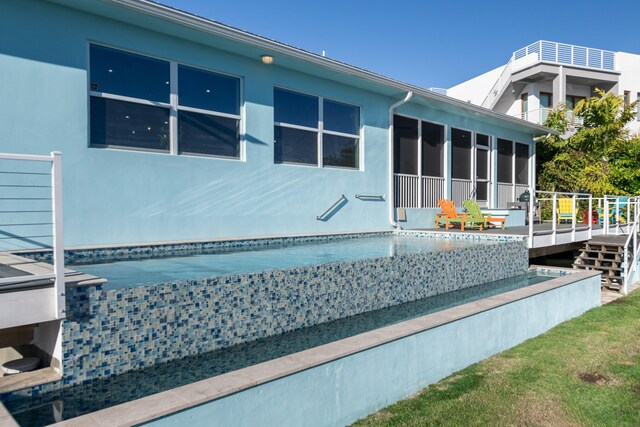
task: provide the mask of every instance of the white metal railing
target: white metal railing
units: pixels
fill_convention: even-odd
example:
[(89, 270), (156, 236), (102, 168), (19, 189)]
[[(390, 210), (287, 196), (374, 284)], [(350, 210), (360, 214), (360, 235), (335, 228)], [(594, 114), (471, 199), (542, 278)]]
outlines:
[(511, 77), (511, 74), (513, 66), (513, 62), (514, 58), (512, 57), (506, 65), (498, 78), (483, 101), (481, 105), (482, 106), (490, 109), (493, 108), (496, 102), (501, 95), (508, 82)]
[(445, 198), (445, 178), (441, 177), (420, 176), (405, 174), (394, 174), (395, 198), (395, 207), (406, 208), (433, 208), (438, 206), (437, 200)]
[[(49, 156), (0, 153), (0, 160), (5, 164), (15, 165), (19, 164), (50, 163), (50, 185), (24, 183), (27, 176), (42, 176), (48, 173), (30, 171), (28, 167), (24, 170), (2, 170), (0, 174), (0, 186), (5, 190), (11, 190), (10, 197), (0, 198), (0, 200), (10, 203), (9, 208), (0, 207), (0, 231), (3, 235), (2, 239), (24, 240), (28, 241), (35, 238), (51, 237), (51, 248), (53, 252), (53, 272), (49, 274), (44, 274), (4, 278), (0, 280), (0, 285), (14, 284), (54, 278), (54, 288), (55, 294), (54, 307), (57, 318), (65, 318), (65, 292), (62, 196), (62, 153), (53, 151)], [(30, 222), (24, 219), (34, 213), (43, 214), (51, 214), (51, 222)], [(42, 226), (51, 226), (51, 235), (30, 234), (27, 230)], [(34, 189), (50, 189), (50, 197), (34, 197), (30, 194), (22, 194)], [(46, 202), (50, 200), (51, 204), (51, 210), (38, 208), (34, 209), (28, 207), (28, 202)], [(17, 176), (23, 180), (13, 183), (8, 180), (8, 176)], [(25, 230), (25, 234), (13, 231), (16, 227), (21, 230)]]
[(537, 55), (539, 61), (550, 62), (560, 64), (572, 65), (605, 70), (615, 70), (615, 53), (610, 51), (541, 40), (513, 52), (511, 59), (513, 61), (520, 59), (532, 54)]
[(433, 208), (438, 207), (438, 200), (445, 198), (445, 178), (441, 177), (436, 177), (422, 176), (422, 196), (421, 207), (426, 208)]
[(452, 179), (452, 196), (451, 198), (456, 206), (463, 206), (464, 201), (471, 198), (473, 190), (472, 180), (460, 179)]
[[(543, 108), (538, 109), (530, 110), (526, 112), (516, 113), (511, 114), (511, 115), (533, 123), (539, 124), (543, 124), (547, 119), (552, 108)], [(583, 118), (575, 114), (573, 110), (566, 110), (566, 114), (567, 122), (571, 127), (576, 128), (582, 127), (583, 123)]]
[(394, 182), (395, 206), (401, 208), (419, 208), (419, 178), (417, 175), (399, 174), (394, 174)]
[(636, 200), (635, 205), (636, 214), (635, 214), (633, 222), (624, 246), (624, 268), (623, 285), (622, 290), (623, 294), (627, 294), (629, 290), (629, 285), (632, 278), (632, 274), (637, 272), (638, 264), (640, 261), (640, 250), (638, 238), (639, 229), (638, 225), (640, 221), (640, 209), (638, 209), (640, 201)]
[(513, 184), (509, 183), (505, 183), (497, 182), (497, 207), (502, 209), (507, 207), (507, 203), (514, 201), (514, 191)]
[[(592, 239), (593, 231), (593, 195), (586, 193), (552, 192), (548, 191), (537, 191), (530, 187), (530, 194), (535, 196), (530, 198), (528, 213), (529, 237), (529, 247), (549, 246)], [(537, 215), (540, 222), (549, 222), (549, 218), (544, 218), (542, 210), (545, 210), (545, 202), (552, 202), (550, 207), (551, 213), (551, 229), (544, 228), (536, 230), (534, 226)], [(587, 211), (586, 224), (578, 225), (576, 218), (579, 211), (579, 201), (587, 201)], [(560, 199), (569, 200), (571, 207), (570, 213), (562, 217), (560, 210)], [(570, 227), (558, 227), (562, 220), (570, 221)], [(536, 245), (536, 240), (540, 240), (544, 244)]]

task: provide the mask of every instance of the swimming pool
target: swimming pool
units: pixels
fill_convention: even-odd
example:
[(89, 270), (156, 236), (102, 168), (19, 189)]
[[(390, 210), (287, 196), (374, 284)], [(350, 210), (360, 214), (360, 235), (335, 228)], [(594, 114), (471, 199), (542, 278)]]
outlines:
[(450, 250), (498, 243), (474, 240), (442, 240), (430, 239), (419, 236), (387, 233), (388, 234), (339, 239), (284, 242), (277, 242), (262, 246), (249, 246), (229, 248), (224, 247), (207, 249), (182, 256), (156, 256), (152, 258), (132, 259), (128, 257), (122, 260), (107, 259), (97, 263), (76, 262), (75, 268), (89, 274), (108, 279), (103, 289), (121, 289), (133, 286), (200, 278), (288, 269), (296, 267), (370, 259), (387, 258), (397, 256)]
[(41, 426), (88, 413), (236, 370), (376, 329), (441, 311), (446, 309), (550, 280), (557, 275), (529, 273), (515, 277), (419, 300), (318, 325), (208, 353), (182, 359), (102, 380), (95, 381), (78, 386), (43, 394), (33, 398), (7, 402), (6, 406), (21, 426)]
[[(124, 373), (332, 321), (523, 274), (528, 270), (528, 248), (523, 238), (472, 234), (420, 232), (389, 232), (341, 236), (314, 236), (171, 244), (68, 250), (65, 255), (78, 269), (104, 268), (103, 274), (111, 283), (66, 287), (67, 319), (62, 322), (61, 381), (25, 390), (18, 395), (32, 395)], [(213, 264), (220, 258), (234, 260), (225, 269)], [(257, 260), (252, 264), (242, 262), (246, 255)]]

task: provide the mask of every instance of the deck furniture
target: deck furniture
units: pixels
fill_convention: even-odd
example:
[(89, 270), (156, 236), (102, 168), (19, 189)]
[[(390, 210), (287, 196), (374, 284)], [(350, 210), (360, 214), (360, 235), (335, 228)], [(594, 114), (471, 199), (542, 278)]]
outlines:
[(471, 219), (478, 224), (480, 224), (480, 230), (482, 231), (484, 226), (484, 228), (491, 226), (495, 226), (495, 223), (501, 224), (501, 228), (504, 229), (505, 227), (506, 218), (502, 217), (492, 217), (488, 215), (483, 214), (481, 210), (480, 206), (478, 202), (473, 200), (466, 200), (464, 203), (465, 208), (470, 219)]
[(628, 197), (617, 197), (614, 201), (610, 202), (610, 222), (613, 224), (618, 223), (622, 223), (626, 221), (626, 214), (627, 206), (629, 199)]
[(559, 224), (565, 221), (572, 222), (574, 213), (573, 204), (573, 198), (560, 198), (556, 201), (558, 202), (557, 213), (557, 220)]
[(464, 225), (462, 220), (467, 217), (467, 214), (457, 212), (455, 205), (453, 201), (448, 199), (439, 199), (438, 203), (442, 211), (441, 213), (437, 213), (435, 219), (435, 225), (437, 229), (442, 223), (443, 218), (444, 220), (445, 229), (448, 230), (450, 226), (456, 224), (460, 225), (461, 229), (464, 230)]

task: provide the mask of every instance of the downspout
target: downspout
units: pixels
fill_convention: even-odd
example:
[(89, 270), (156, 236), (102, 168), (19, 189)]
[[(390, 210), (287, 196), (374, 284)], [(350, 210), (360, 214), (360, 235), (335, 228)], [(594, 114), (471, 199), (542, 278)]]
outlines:
[(388, 147), (389, 151), (388, 155), (389, 159), (389, 192), (388, 190), (389, 198), (389, 220), (391, 225), (395, 228), (399, 229), (402, 227), (395, 220), (395, 211), (394, 213), (395, 205), (394, 180), (394, 149), (393, 145), (394, 141), (393, 134), (394, 130), (393, 121), (393, 114), (395, 109), (409, 101), (413, 95), (413, 91), (408, 91), (405, 98), (393, 104), (389, 108), (389, 124)]

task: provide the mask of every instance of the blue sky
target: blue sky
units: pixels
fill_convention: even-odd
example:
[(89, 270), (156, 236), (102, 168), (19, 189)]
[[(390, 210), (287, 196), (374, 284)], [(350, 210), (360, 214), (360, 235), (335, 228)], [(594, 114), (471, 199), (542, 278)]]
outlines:
[(388, 0), (328, 0), (320, 1), (292, 0), (158, 0), (164, 4), (316, 53), (326, 52), (327, 56), (380, 74), (424, 87), (450, 87), (507, 62), (513, 51), (541, 39), (624, 52), (640, 53), (640, 1), (585, 1), (541, 0), (535, 2), (478, 0), (474, 1)]

